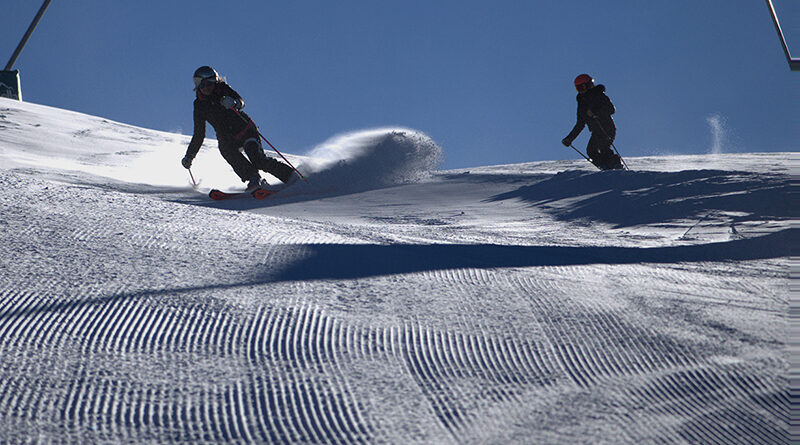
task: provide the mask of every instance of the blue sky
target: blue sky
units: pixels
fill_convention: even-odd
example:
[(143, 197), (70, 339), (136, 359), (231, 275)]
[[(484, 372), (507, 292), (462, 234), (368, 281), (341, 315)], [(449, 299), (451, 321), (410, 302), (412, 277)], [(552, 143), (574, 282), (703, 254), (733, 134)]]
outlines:
[[(244, 96), (247, 110), (270, 141), (283, 151), (301, 154), (333, 135), (372, 127), (403, 126), (424, 131), (444, 148), (446, 168), (577, 158), (577, 154), (559, 144), (575, 122), (574, 76), (587, 71), (603, 84), (617, 107), (617, 146), (624, 156), (708, 153), (713, 143), (708, 118), (719, 115), (724, 129), (723, 152), (797, 151), (799, 137), (800, 72), (790, 72), (764, 0), (677, 0), (668, 2), (598, 1), (547, 2), (490, 0), (320, 1), (158, 1), (54, 0), (15, 66), (21, 72), (23, 100), (91, 114), (139, 126), (188, 134), (192, 127), (192, 72), (200, 65), (211, 64)], [(0, 18), (0, 55), (4, 66), (42, 2), (31, 0), (4, 1)], [(795, 57), (800, 57), (800, 1), (774, 0)], [(589, 137), (586, 129), (575, 145), (583, 150)]]

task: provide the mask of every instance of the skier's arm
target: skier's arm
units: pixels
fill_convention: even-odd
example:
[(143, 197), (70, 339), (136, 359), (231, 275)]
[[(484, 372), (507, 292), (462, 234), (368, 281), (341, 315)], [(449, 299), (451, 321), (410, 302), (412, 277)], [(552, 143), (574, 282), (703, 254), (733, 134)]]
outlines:
[(617, 110), (611, 102), (611, 100), (604, 94), (602, 94), (600, 102), (600, 110), (594, 110), (594, 115), (597, 116), (605, 114), (610, 116), (616, 112)]
[(604, 111), (609, 115), (611, 115), (615, 113), (615, 107), (611, 101), (609, 97), (604, 94), (603, 97), (603, 101)]
[[(225, 108), (229, 108), (234, 107), (240, 111), (245, 105), (244, 101), (240, 95), (227, 84), (222, 84), (223, 93), (221, 94), (223, 95), (222, 100), (223, 100), (222, 104)], [(225, 104), (226, 98), (230, 98), (234, 101)]]
[(577, 119), (576, 123), (573, 128), (568, 135), (562, 142), (569, 142), (569, 144), (565, 143), (564, 145), (569, 145), (581, 132), (586, 125), (585, 121), (582, 116), (580, 108), (579, 106), (577, 113)]
[(604, 94), (600, 94), (597, 98), (590, 106), (586, 111), (587, 117), (594, 119), (606, 116), (610, 116), (615, 113), (615, 108), (608, 96)]
[(206, 120), (195, 106), (194, 115), (194, 127), (193, 136), (187, 149), (186, 156), (187, 158), (192, 159), (196, 156), (205, 138), (206, 124)]

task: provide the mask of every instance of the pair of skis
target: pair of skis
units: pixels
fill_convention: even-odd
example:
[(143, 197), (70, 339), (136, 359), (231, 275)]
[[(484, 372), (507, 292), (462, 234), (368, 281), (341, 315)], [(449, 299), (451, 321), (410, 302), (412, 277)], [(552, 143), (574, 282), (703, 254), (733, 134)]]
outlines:
[(230, 193), (221, 191), (217, 189), (212, 189), (209, 193), (210, 198), (217, 201), (230, 199), (244, 197), (249, 195), (256, 199), (261, 200), (265, 199), (278, 192), (261, 188), (257, 188), (251, 191), (236, 192)]
[[(230, 199), (234, 198), (243, 197), (250, 195), (256, 199), (262, 200), (276, 193), (279, 190), (269, 190), (259, 187), (253, 190), (240, 192), (224, 192), (217, 189), (213, 189), (209, 192), (208, 196), (212, 199), (217, 201)], [(192, 185), (195, 190), (197, 190), (199, 185), (199, 181), (196, 181), (190, 169), (188, 169), (190, 177), (192, 181)]]

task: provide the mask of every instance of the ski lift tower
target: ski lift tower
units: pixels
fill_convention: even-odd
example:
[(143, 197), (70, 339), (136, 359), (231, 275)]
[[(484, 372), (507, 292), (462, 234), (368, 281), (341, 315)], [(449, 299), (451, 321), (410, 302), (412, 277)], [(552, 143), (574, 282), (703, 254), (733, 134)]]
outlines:
[(791, 71), (796, 71), (800, 70), (800, 59), (792, 57), (783, 32), (780, 25), (777, 14), (773, 5), (772, 0), (766, 0), (768, 8), (771, 14), (772, 19), (778, 34), (779, 39), (782, 45), (785, 55), (789, 63)]
[(15, 63), (22, 50), (39, 22), (45, 11), (51, 2), (51, 0), (45, 0), (10, 59), (2, 72), (0, 70), (0, 97), (6, 97), (22, 101), (20, 78), (18, 70), (12, 70)]

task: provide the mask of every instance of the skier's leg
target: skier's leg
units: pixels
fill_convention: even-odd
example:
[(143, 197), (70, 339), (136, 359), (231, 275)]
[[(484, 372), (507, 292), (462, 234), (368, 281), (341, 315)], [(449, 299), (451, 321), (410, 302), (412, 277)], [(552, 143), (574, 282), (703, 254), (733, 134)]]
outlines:
[(609, 129), (607, 133), (609, 137), (607, 140), (608, 160), (607, 164), (609, 168), (614, 169), (622, 169), (623, 167), (621, 158), (612, 147), (616, 134), (616, 127), (612, 124)]
[(602, 168), (602, 157), (600, 153), (600, 138), (593, 133), (588, 143), (586, 151), (589, 158), (591, 159), (592, 163), (598, 167)]
[(290, 166), (270, 157), (267, 157), (260, 143), (260, 140), (256, 138), (248, 138), (244, 144), (244, 150), (250, 160), (258, 169), (266, 172), (274, 176), (286, 184), (294, 171)]
[(232, 143), (220, 141), (219, 145), (219, 149), (222, 156), (230, 165), (243, 182), (250, 180), (258, 174), (258, 169), (241, 153), (240, 149), (241, 147)]
[[(595, 156), (591, 156), (593, 163), (602, 169), (614, 168), (617, 162), (615, 153), (611, 149), (611, 145), (612, 141), (608, 139), (605, 134), (601, 135), (593, 134), (590, 139), (589, 144)], [(588, 147), (586, 151), (590, 151)]]

